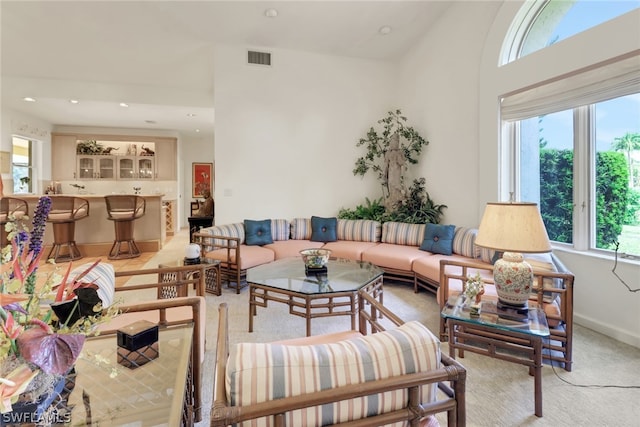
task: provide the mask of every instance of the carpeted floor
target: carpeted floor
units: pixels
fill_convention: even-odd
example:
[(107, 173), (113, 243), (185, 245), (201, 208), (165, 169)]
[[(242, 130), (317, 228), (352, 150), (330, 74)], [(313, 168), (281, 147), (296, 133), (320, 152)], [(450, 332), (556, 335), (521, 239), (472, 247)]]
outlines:
[[(574, 365), (572, 373), (545, 364), (543, 371), (543, 418), (534, 416), (533, 381), (526, 367), (467, 352), (461, 362), (468, 369), (467, 386), (467, 426), (640, 426), (640, 349), (622, 343), (577, 325), (574, 334)], [(299, 337), (305, 335), (305, 320), (288, 314), (286, 305), (271, 303), (267, 309), (258, 309), (253, 333), (248, 333), (248, 292), (246, 288), (239, 294), (223, 285), (222, 296), (207, 295), (207, 350), (204, 363), (204, 421), (197, 426), (207, 426), (213, 391), (213, 360), (217, 327), (217, 306), (224, 301), (229, 305), (230, 344), (240, 342), (266, 342), (279, 339)], [(439, 311), (434, 295), (424, 292), (415, 294), (409, 286), (400, 284), (385, 284), (384, 300), (386, 305), (404, 320), (419, 320), (437, 334), (439, 325)], [(165, 261), (183, 257), (189, 234), (184, 230), (179, 233), (158, 253), (144, 265), (149, 268)], [(312, 335), (348, 329), (350, 325), (348, 317), (316, 319), (312, 320)], [(447, 344), (443, 342), (441, 351), (448, 351)], [(446, 425), (445, 417), (439, 417), (441, 425)]]

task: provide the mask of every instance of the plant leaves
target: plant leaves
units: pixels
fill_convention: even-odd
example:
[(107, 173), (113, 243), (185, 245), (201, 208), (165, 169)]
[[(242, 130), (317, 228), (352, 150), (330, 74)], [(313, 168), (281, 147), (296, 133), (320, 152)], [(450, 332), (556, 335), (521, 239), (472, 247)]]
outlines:
[(23, 358), (27, 361), (36, 365), (45, 373), (62, 375), (67, 373), (75, 363), (82, 349), (85, 339), (85, 335), (79, 334), (51, 334), (40, 328), (32, 328), (27, 330), (18, 337), (17, 341), (18, 347)]

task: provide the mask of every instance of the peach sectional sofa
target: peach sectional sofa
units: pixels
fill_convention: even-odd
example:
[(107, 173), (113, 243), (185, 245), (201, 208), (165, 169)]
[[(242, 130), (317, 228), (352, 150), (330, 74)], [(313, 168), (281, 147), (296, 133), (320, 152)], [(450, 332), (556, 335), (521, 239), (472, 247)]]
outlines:
[[(311, 248), (326, 248), (332, 251), (331, 257), (370, 262), (385, 270), (385, 278), (402, 281), (414, 285), (416, 292), (420, 286), (435, 293), (438, 288), (440, 261), (443, 257), (464, 260), (480, 261), (480, 250), (474, 245), (476, 230), (463, 227), (453, 227), (452, 252), (450, 256), (419, 249), (425, 240), (426, 224), (413, 224), (394, 222), (382, 223), (370, 220), (354, 220), (336, 219), (335, 240), (321, 233), (319, 240), (313, 238), (312, 218), (276, 219), (251, 222), (263, 224), (254, 231), (248, 240), (245, 222), (221, 225), (205, 228), (194, 234), (194, 238), (201, 246), (203, 257), (220, 260), (223, 278), (239, 292), (249, 268), (287, 257), (299, 256), (299, 250)], [(254, 244), (253, 234), (269, 235), (270, 239), (261, 240), (265, 244)]]
[[(417, 224), (312, 217), (308, 218), (252, 220), (202, 229), (194, 238), (201, 246), (203, 257), (220, 260), (222, 279), (239, 292), (246, 283), (246, 270), (252, 267), (288, 257), (300, 256), (299, 251), (308, 248), (326, 248), (332, 250), (331, 257), (370, 262), (384, 270), (385, 283), (401, 281), (411, 284), (416, 292), (422, 288), (436, 294), (441, 308), (449, 297), (462, 291), (460, 280), (439, 293), (442, 277), (465, 277), (479, 273), (487, 283), (491, 283), (496, 252), (474, 245), (478, 229), (451, 225)], [(573, 309), (573, 276), (553, 254), (527, 254), (526, 259), (533, 265), (536, 281), (545, 291), (532, 292), (532, 299), (544, 305), (552, 328), (556, 331), (554, 338), (562, 338), (561, 343), (546, 343), (547, 349), (563, 353), (558, 359), (565, 362), (564, 367), (570, 369)], [(488, 286), (486, 298), (495, 298), (495, 292)]]

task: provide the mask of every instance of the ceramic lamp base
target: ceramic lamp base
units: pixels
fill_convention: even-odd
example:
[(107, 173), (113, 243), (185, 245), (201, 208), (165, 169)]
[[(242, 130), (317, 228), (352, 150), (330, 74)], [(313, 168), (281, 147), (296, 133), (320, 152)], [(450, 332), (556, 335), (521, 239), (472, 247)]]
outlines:
[(494, 281), (499, 300), (504, 304), (520, 307), (526, 307), (532, 287), (533, 281), (533, 273), (532, 268), (524, 259), (521, 253), (505, 252), (502, 258), (496, 261), (494, 268)]

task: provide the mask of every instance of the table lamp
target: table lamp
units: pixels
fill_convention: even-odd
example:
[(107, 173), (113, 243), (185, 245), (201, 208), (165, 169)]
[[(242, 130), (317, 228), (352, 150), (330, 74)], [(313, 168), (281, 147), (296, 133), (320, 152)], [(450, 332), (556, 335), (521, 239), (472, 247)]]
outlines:
[(527, 311), (527, 304), (533, 283), (533, 269), (524, 259), (522, 253), (534, 253), (551, 252), (551, 247), (546, 230), (536, 203), (518, 202), (506, 202), (502, 203), (487, 203), (479, 228), (475, 243), (479, 246), (504, 252), (501, 259), (495, 262), (494, 269), (494, 281), (499, 300), (498, 309), (515, 309), (522, 313)]

